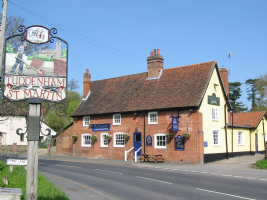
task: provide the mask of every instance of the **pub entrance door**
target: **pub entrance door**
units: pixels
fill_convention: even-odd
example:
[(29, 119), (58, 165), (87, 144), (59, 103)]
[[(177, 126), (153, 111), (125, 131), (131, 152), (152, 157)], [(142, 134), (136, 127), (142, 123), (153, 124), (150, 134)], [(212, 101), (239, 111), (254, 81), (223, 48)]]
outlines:
[[(134, 145), (133, 143), (134, 149), (134, 154), (142, 145), (142, 141), (141, 137), (142, 139), (141, 134), (142, 136), (141, 132), (134, 132), (134, 141), (133, 139)], [(141, 156), (142, 154), (142, 148), (137, 154), (137, 156)]]

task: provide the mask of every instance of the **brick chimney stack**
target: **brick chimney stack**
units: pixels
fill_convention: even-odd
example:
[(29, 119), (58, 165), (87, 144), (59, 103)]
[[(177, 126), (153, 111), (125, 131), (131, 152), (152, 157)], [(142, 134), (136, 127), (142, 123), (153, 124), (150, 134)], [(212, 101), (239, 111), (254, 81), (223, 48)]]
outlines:
[(155, 51), (150, 53), (150, 57), (147, 58), (148, 70), (148, 78), (157, 77), (159, 76), (160, 72), (163, 68), (164, 59), (163, 56), (160, 55), (160, 51), (159, 49), (155, 49), (153, 50)]
[(91, 84), (91, 74), (89, 73), (89, 69), (86, 69), (86, 73), (84, 73), (84, 77), (83, 88), (83, 98), (87, 98), (86, 97), (88, 94), (90, 90)]
[(229, 98), (229, 82), (228, 73), (228, 69), (224, 67), (223, 67), (219, 69), (223, 84), (225, 89), (226, 95), (228, 95), (228, 100)]

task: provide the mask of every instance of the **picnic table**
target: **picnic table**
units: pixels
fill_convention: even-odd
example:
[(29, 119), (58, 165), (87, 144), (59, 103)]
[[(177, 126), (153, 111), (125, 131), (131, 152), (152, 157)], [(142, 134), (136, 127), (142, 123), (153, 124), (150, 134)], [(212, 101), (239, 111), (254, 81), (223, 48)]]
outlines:
[(139, 162), (144, 161), (148, 161), (146, 162), (150, 161), (154, 161), (155, 163), (155, 164), (159, 161), (165, 162), (164, 161), (164, 159), (161, 154), (142, 154), (142, 157), (140, 157)]

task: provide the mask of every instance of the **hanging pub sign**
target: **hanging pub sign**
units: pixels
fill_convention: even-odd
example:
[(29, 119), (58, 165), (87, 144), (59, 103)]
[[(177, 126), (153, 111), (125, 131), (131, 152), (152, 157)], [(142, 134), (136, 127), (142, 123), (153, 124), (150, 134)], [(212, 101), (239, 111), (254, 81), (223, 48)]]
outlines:
[(184, 138), (180, 135), (178, 135), (175, 139), (175, 145), (174, 143), (175, 147), (175, 150), (184, 150)]
[(214, 93), (213, 92), (212, 96), (208, 96), (208, 104), (220, 106), (220, 98), (215, 96), (217, 95)]
[(172, 117), (172, 123), (173, 131), (178, 131), (178, 117)]
[(4, 86), (4, 96), (9, 99), (14, 101), (18, 100), (31, 99), (33, 98), (56, 102), (65, 100), (67, 97), (67, 78), (68, 56), (68, 43), (56, 36), (58, 30), (54, 28), (50, 29), (42, 26), (30, 26), (28, 27), (20, 26), (18, 30), (19, 34), (13, 35), (5, 39)]

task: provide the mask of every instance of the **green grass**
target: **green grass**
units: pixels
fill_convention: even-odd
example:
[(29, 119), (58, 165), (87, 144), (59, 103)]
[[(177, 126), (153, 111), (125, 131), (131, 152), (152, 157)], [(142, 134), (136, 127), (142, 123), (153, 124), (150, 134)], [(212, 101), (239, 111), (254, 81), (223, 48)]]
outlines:
[[(11, 174), (9, 171), (9, 166), (7, 166), (4, 162), (0, 161), (0, 187), (17, 188), (21, 188), (22, 190), (22, 195), (21, 200), (26, 200), (26, 179), (27, 173), (23, 166), (13, 166), (13, 171)], [(50, 200), (54, 199), (59, 200), (70, 200), (66, 195), (66, 194), (57, 188), (51, 183), (42, 175), (38, 174), (38, 186), (37, 199), (40, 200)], [(4, 184), (2, 178), (7, 176), (9, 184), (7, 186)]]
[(265, 159), (257, 161), (255, 165), (254, 164), (255, 168), (262, 169), (267, 169), (267, 159)]

